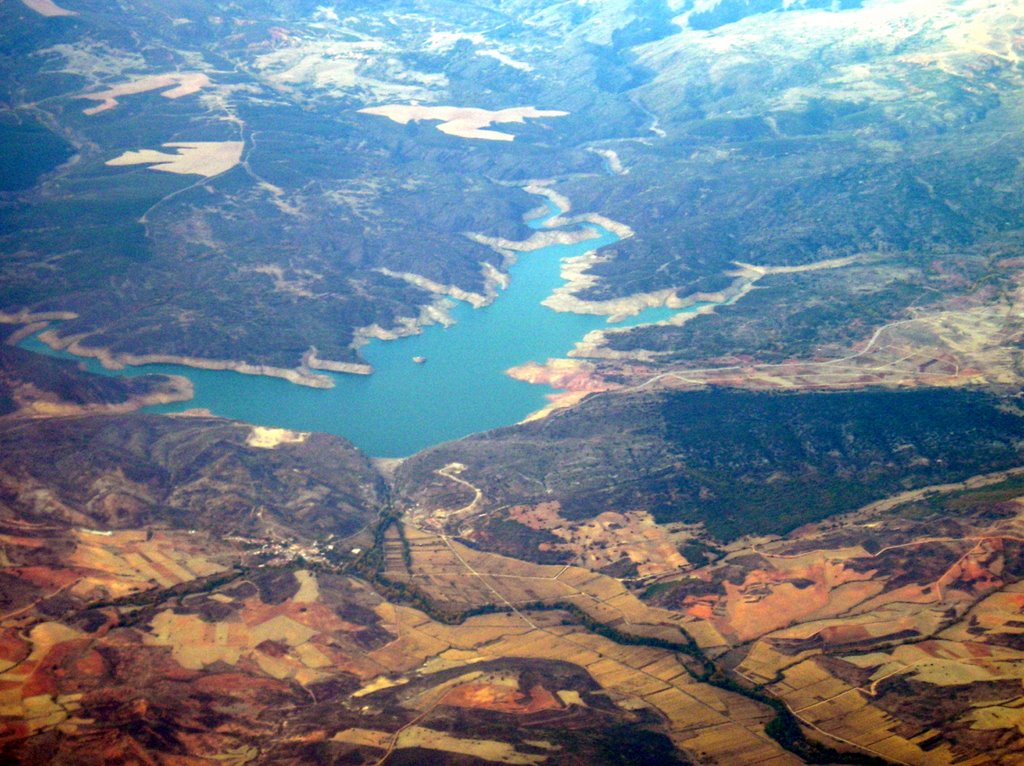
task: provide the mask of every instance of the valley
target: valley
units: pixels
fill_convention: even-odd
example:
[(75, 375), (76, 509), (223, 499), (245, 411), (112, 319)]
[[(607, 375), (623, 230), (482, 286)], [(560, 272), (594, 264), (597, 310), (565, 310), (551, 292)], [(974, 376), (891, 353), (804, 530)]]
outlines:
[(554, 4), (533, 0), (380, 0), (343, 4), (286, 0), (12, 0), (0, 5), (0, 761), (13, 764), (223, 764), (680, 766), (826, 764), (988, 766), (1024, 760), (1024, 410), (1021, 406), (1024, 8), (1020, 0), (607, 0)]

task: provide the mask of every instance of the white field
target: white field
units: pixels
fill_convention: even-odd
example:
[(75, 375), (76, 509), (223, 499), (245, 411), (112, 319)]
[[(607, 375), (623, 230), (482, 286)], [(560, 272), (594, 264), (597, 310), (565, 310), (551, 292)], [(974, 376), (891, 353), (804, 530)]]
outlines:
[(529, 72), (533, 71), (534, 67), (528, 63), (511, 57), (501, 51), (494, 49), (475, 50), (475, 55), (479, 56), (492, 58), (507, 66), (520, 71)]
[(50, 0), (22, 0), (22, 3), (29, 8), (46, 17), (74, 16), (78, 13), (60, 7)]
[(285, 429), (259, 426), (254, 426), (245, 443), (251, 447), (267, 449), (271, 449), (283, 444), (295, 444), (304, 442), (309, 436), (309, 432), (298, 432)]
[(207, 75), (197, 72), (180, 72), (146, 76), (130, 82), (120, 83), (100, 92), (83, 94), (79, 98), (102, 102), (98, 105), (83, 110), (86, 115), (93, 115), (115, 108), (120, 97), (167, 88), (161, 95), (166, 98), (175, 99), (198, 92), (211, 84)]
[(223, 142), (179, 142), (163, 144), (163, 147), (178, 150), (174, 154), (149, 149), (126, 152), (118, 157), (107, 161), (107, 166), (124, 166), (142, 164), (148, 164), (151, 170), (181, 174), (194, 174), (208, 177), (212, 177), (227, 171), (239, 163), (245, 142), (237, 141)]
[(359, 112), (385, 117), (400, 124), (423, 120), (430, 121), (436, 120), (442, 122), (436, 128), (444, 133), (463, 138), (502, 141), (511, 141), (515, 138), (514, 134), (485, 129), (494, 124), (513, 123), (523, 123), (525, 119), (566, 116), (568, 112), (553, 110), (540, 110), (534, 107), (518, 107), (495, 111), (468, 107), (403, 105), (387, 105), (387, 106), (364, 108)]

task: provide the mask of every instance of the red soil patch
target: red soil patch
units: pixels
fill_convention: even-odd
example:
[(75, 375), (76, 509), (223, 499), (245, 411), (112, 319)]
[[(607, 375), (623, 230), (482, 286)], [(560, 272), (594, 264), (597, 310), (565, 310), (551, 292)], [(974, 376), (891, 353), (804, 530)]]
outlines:
[(31, 650), (29, 644), (20, 637), (15, 629), (10, 628), (0, 631), (0, 660), (11, 662), (19, 662), (25, 659), (29, 654)]
[(299, 603), (290, 600), (280, 604), (264, 604), (256, 598), (244, 600), (245, 608), (241, 613), (242, 618), (247, 626), (254, 627), (280, 616), (286, 617), (310, 628), (319, 633), (328, 633), (336, 631), (355, 632), (362, 630), (364, 626), (349, 623), (340, 619), (331, 608), (321, 603)]
[(13, 571), (18, 577), (38, 587), (49, 590), (55, 590), (73, 583), (81, 577), (73, 570), (68, 568), (59, 570), (41, 566), (20, 567)]
[(863, 626), (857, 625), (836, 625), (824, 628), (817, 634), (825, 643), (840, 645), (871, 639), (871, 634)]
[(285, 656), (289, 652), (288, 646), (280, 642), (267, 639), (255, 647), (255, 649), (271, 657), (278, 658)]
[(698, 599), (689, 596), (685, 599), (684, 606), (685, 613), (696, 618), (704, 620), (712, 620), (714, 615), (713, 611), (714, 603)]
[(103, 657), (97, 651), (91, 650), (75, 661), (72, 666), (71, 676), (75, 680), (102, 678), (107, 676), (109, 671), (107, 664)]
[(993, 656), (992, 647), (983, 644), (970, 642), (972, 643), (964, 643), (961, 645), (972, 657), (981, 658)]
[(1004, 595), (1008, 604), (1012, 605), (1018, 608), (1018, 611), (1024, 611), (1024, 593), (1017, 594), (1013, 593), (1008, 593)]
[(0, 743), (4, 743), (10, 741), (15, 741), (24, 739), (29, 736), (30, 732), (28, 725), (22, 722), (8, 720), (0, 724)]
[(948, 574), (939, 579), (942, 585), (951, 586), (955, 583), (961, 585), (974, 586), (974, 589), (984, 589), (992, 587), (997, 587), (1002, 584), (1002, 580), (992, 573), (985, 564), (972, 556), (968, 556), (949, 570)]
[(59, 689), (56, 680), (50, 672), (40, 669), (33, 673), (31, 677), (27, 679), (22, 688), (21, 694), (22, 698), (32, 697), (45, 694), (50, 695), (57, 695)]
[(559, 501), (541, 502), (535, 506), (515, 506), (509, 510), (509, 518), (534, 529), (548, 529), (553, 526), (557, 526), (564, 521), (559, 515), (560, 505)]
[(441, 703), (465, 708), (483, 709), (514, 714), (528, 714), (548, 710), (561, 709), (562, 705), (552, 693), (539, 684), (532, 686), (528, 698), (515, 688), (493, 684), (481, 683), (469, 683), (457, 687), (448, 692)]
[(22, 689), (22, 697), (29, 697), (45, 694), (57, 694), (60, 685), (57, 681), (66, 675), (65, 664), (71, 664), (78, 654), (88, 646), (89, 642), (86, 638), (64, 642), (53, 646), (39, 663), (32, 674), (26, 681)]
[(714, 617), (712, 605), (704, 604), (697, 604), (687, 609), (686, 612), (689, 615), (702, 620), (710, 620)]
[(111, 671), (118, 683), (138, 684), (140, 679), (157, 678), (163, 681), (174, 682), (180, 681), (187, 682), (196, 681), (200, 676), (196, 671), (185, 668), (178, 664), (164, 647), (150, 647), (141, 645), (141, 634), (127, 631), (123, 631), (105, 640), (103, 646), (117, 647), (116, 660), (112, 664)]
[(920, 652), (930, 657), (938, 659), (948, 659), (950, 656), (947, 649), (940, 644), (932, 640), (917, 643), (916, 647)]
[(47, 547), (48, 542), (42, 539), (2, 534), (0, 537), (0, 542), (8, 545), (31, 548), (42, 548)]
[(213, 675), (199, 675), (195, 680), (192, 687), (195, 691), (208, 693), (220, 696), (229, 696), (241, 699), (258, 699), (260, 694), (264, 692), (286, 692), (290, 691), (288, 684), (274, 679), (259, 675), (251, 675), (243, 673), (220, 673)]

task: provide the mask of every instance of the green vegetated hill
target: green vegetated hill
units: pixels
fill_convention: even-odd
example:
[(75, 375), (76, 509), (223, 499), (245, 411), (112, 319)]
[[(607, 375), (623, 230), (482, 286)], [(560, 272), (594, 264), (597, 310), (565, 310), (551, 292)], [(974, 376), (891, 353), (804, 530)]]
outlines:
[[(11, 106), (4, 115), (32, 163), (21, 163), (16, 186), (32, 186), (0, 209), (0, 252), (4, 253), (0, 309), (71, 310), (80, 316), (59, 329), (66, 336), (88, 333), (85, 344), (131, 354), (161, 353), (294, 367), (312, 345), (326, 359), (352, 361), (355, 329), (373, 325), (392, 330), (416, 319), (438, 296), (393, 274), (409, 274), (485, 296), (494, 288), (490, 276), (504, 268), (503, 257), (466, 236), (469, 232), (516, 239), (529, 236), (521, 217), (539, 202), (518, 188), (534, 177), (555, 177), (593, 167), (595, 159), (580, 143), (641, 131), (646, 116), (619, 88), (606, 85), (594, 62), (625, 66), (601, 44), (580, 39), (548, 69), (537, 45), (549, 47), (563, 32), (514, 21), (521, 9), (543, 15), (543, 5), (502, 8), (393, 2), (364, 4), (358, 15), (340, 19), (328, 8), (306, 3), (245, 4), (213, 3), (126, 4), (117, 8), (89, 2), (76, 5), (77, 17), (46, 19), (15, 2), (4, 5), (0, 22), (24, 51), (1, 62)], [(383, 117), (358, 113), (362, 107), (415, 103), (499, 110), (518, 106), (567, 111), (566, 117), (495, 125), (517, 137), (514, 142), (465, 139), (439, 132), (436, 122), (399, 124)], [(173, 152), (172, 142), (243, 142), (241, 162), (226, 170), (182, 174), (155, 172), (144, 164), (111, 167), (105, 163), (134, 150)], [(89, 116), (83, 95), (174, 72), (202, 74), (210, 80), (195, 93), (168, 98), (169, 84), (116, 96), (117, 105)], [(53, 174), (64, 155), (55, 147), (73, 145), (77, 160)], [(51, 130), (53, 148), (34, 137), (41, 125)]]
[(131, 415), (0, 421), (0, 491), (5, 515), (37, 523), (73, 524), (100, 529), (132, 529), (149, 525), (200, 529), (220, 535), (264, 536), (352, 534), (371, 522), (381, 500), (381, 481), (364, 456), (338, 437), (314, 434), (302, 442), (266, 449), (246, 445), (252, 427), (212, 418), (177, 418)]
[(718, 540), (730, 540), (744, 534), (781, 533), (909, 488), (957, 480), (1019, 464), (1024, 446), (1024, 415), (1002, 400), (982, 393), (963, 391), (870, 392), (797, 395), (711, 390), (687, 393), (593, 397), (579, 407), (538, 422), (502, 429), (425, 451), (406, 462), (398, 472), (398, 487), (409, 503), (428, 501), (423, 492), (432, 472), (453, 461), (468, 466), (460, 476), (481, 489), (488, 508), (557, 500), (567, 518), (584, 519), (605, 511), (650, 510), (659, 522), (701, 522)]
[[(946, 280), (943, 269), (980, 271), (992, 278), (992, 256), (1015, 254), (1020, 248), (1021, 198), (1014, 190), (1018, 146), (1007, 131), (1022, 120), (1021, 77), (1012, 40), (1020, 17), (949, 7), (923, 18), (906, 3), (874, 3), (833, 13), (793, 4), (790, 11), (737, 18), (737, 10), (767, 10), (773, 3), (724, 2), (688, 15), (689, 24), (672, 35), (633, 49), (637, 63), (650, 73), (650, 79), (630, 92), (657, 119), (661, 137), (602, 145), (617, 152), (625, 173), (607, 175), (598, 185), (583, 179), (567, 180), (563, 189), (583, 207), (594, 207), (637, 226), (637, 236), (614, 247), (615, 256), (589, 269), (599, 277), (582, 295), (599, 300), (672, 287), (681, 295), (725, 289), (733, 261), (770, 265), (806, 264), (842, 256), (868, 256), (886, 289), (850, 290), (847, 275), (828, 271), (812, 280), (777, 280), (760, 302), (744, 298), (725, 317), (704, 317), (697, 328), (644, 328), (610, 338), (613, 350), (651, 349), (666, 354), (665, 360), (714, 357), (733, 351), (762, 357), (803, 354), (847, 333), (854, 319), (862, 335), (935, 296), (968, 291), (976, 282)], [(794, 289), (809, 303), (833, 301), (832, 309), (815, 317), (813, 331), (796, 311), (764, 315), (766, 301), (790, 302)], [(963, 13), (972, 16), (985, 50), (962, 38)], [(763, 341), (753, 341), (743, 329), (750, 323)]]
[(734, 304), (715, 307), (714, 313), (697, 315), (682, 325), (652, 325), (629, 332), (609, 333), (606, 345), (615, 351), (630, 352), (641, 350), (657, 352), (659, 364), (700, 367), (704, 364), (732, 364), (738, 359), (776, 364), (795, 357), (807, 359), (840, 358), (850, 354), (850, 349), (893, 320), (911, 318), (914, 309), (928, 311), (945, 298), (987, 289), (993, 296), (1012, 287), (1013, 271), (996, 267), (988, 254), (952, 257), (923, 266), (908, 266), (887, 258), (873, 258), (838, 269), (770, 275), (759, 280), (755, 289)]
[[(18, 150), (3, 155), (10, 195), (0, 209), (0, 309), (69, 309), (81, 315), (59, 331), (116, 352), (217, 358), (292, 367), (312, 345), (323, 358), (354, 361), (357, 328), (406, 326), (438, 296), (394, 274), (411, 274), (485, 296), (503, 258), (465, 234), (524, 238), (523, 214), (538, 202), (518, 189), (532, 178), (551, 178), (579, 212), (596, 211), (631, 225), (637, 234), (614, 248), (582, 296), (606, 300), (664, 288), (682, 295), (725, 289), (735, 260), (764, 264), (804, 264), (843, 255), (869, 254), (894, 283), (886, 293), (846, 291), (843, 310), (817, 317), (818, 338), (809, 344), (801, 317), (786, 314), (775, 336), (782, 354), (804, 353), (861, 316), (868, 330), (941, 292), (968, 288), (943, 279), (946, 264), (968, 262), (985, 278), (994, 255), (1019, 249), (1022, 206), (1018, 171), (1021, 77), (1012, 50), (1020, 19), (978, 2), (942, 5), (926, 13), (908, 3), (733, 1), (709, 4), (644, 2), (552, 5), (531, 0), (453, 4), (425, 0), (363, 3), (349, 16), (318, 3), (193, 3), (176, 0), (165, 4), (79, 2), (74, 17), (45, 18), (14, 1), (0, 10), (10, 54), (1, 62), (4, 100), (0, 130)], [(360, 108), (414, 104), (499, 109), (530, 106), (566, 111), (567, 116), (491, 126), (516, 136), (514, 142), (471, 139), (441, 133), (435, 120), (399, 124)], [(241, 161), (223, 172), (176, 174), (104, 163), (132, 151), (175, 151), (164, 143), (241, 141)], [(170, 85), (117, 96), (116, 106), (88, 116), (82, 95), (174, 72), (207, 76), (196, 92), (169, 99)], [(690, 345), (689, 330), (669, 327), (614, 336), (613, 348), (673, 353)], [(753, 355), (772, 354), (745, 339), (734, 322), (713, 317), (705, 355), (720, 356), (733, 341)], [(826, 300), (844, 283), (830, 273), (799, 287), (809, 301)], [(733, 310), (741, 325), (762, 315), (760, 307), (743, 300)]]
[(0, 344), (0, 415), (6, 415), (18, 410), (21, 405), (42, 399), (70, 405), (126, 405), (134, 399), (151, 398), (161, 394), (175, 395), (173, 384), (166, 376), (150, 375), (134, 378), (107, 377), (86, 373), (79, 369), (75, 362), (47, 357), (7, 345)]

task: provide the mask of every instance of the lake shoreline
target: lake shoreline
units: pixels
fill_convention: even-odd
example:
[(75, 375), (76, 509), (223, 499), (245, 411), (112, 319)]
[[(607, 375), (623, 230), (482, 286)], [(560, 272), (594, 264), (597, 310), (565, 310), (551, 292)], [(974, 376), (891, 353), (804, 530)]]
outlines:
[[(473, 294), (408, 273), (389, 275), (417, 284), (435, 296), (416, 316), (402, 319), (392, 327), (371, 326), (360, 329), (354, 344), (365, 363), (338, 362), (320, 358), (316, 347), (308, 349), (295, 369), (173, 355), (124, 355), (88, 346), (88, 335), (62, 337), (51, 322), (72, 317), (18, 314), (18, 320), (34, 319), (41, 332), (19, 338), (21, 348), (75, 360), (96, 374), (138, 376), (149, 374), (183, 375), (193, 383), (195, 395), (190, 401), (144, 408), (165, 415), (198, 410), (258, 426), (300, 432), (324, 432), (341, 436), (374, 458), (402, 458), (444, 442), (516, 423), (554, 406), (565, 406), (603, 385), (598, 376), (577, 375), (584, 369), (570, 364), (555, 375), (540, 369), (549, 360), (567, 355), (593, 330), (608, 327), (605, 316), (551, 311), (543, 302), (564, 285), (563, 264), (617, 242), (632, 229), (597, 214), (566, 215), (570, 203), (540, 182), (529, 186), (545, 198), (545, 205), (526, 218), (534, 231), (521, 241), (466, 235), (500, 253), (508, 269), (484, 266), (486, 287)], [(676, 311), (661, 305), (628, 318), (620, 327), (664, 321)], [(573, 392), (555, 389), (574, 376)]]

